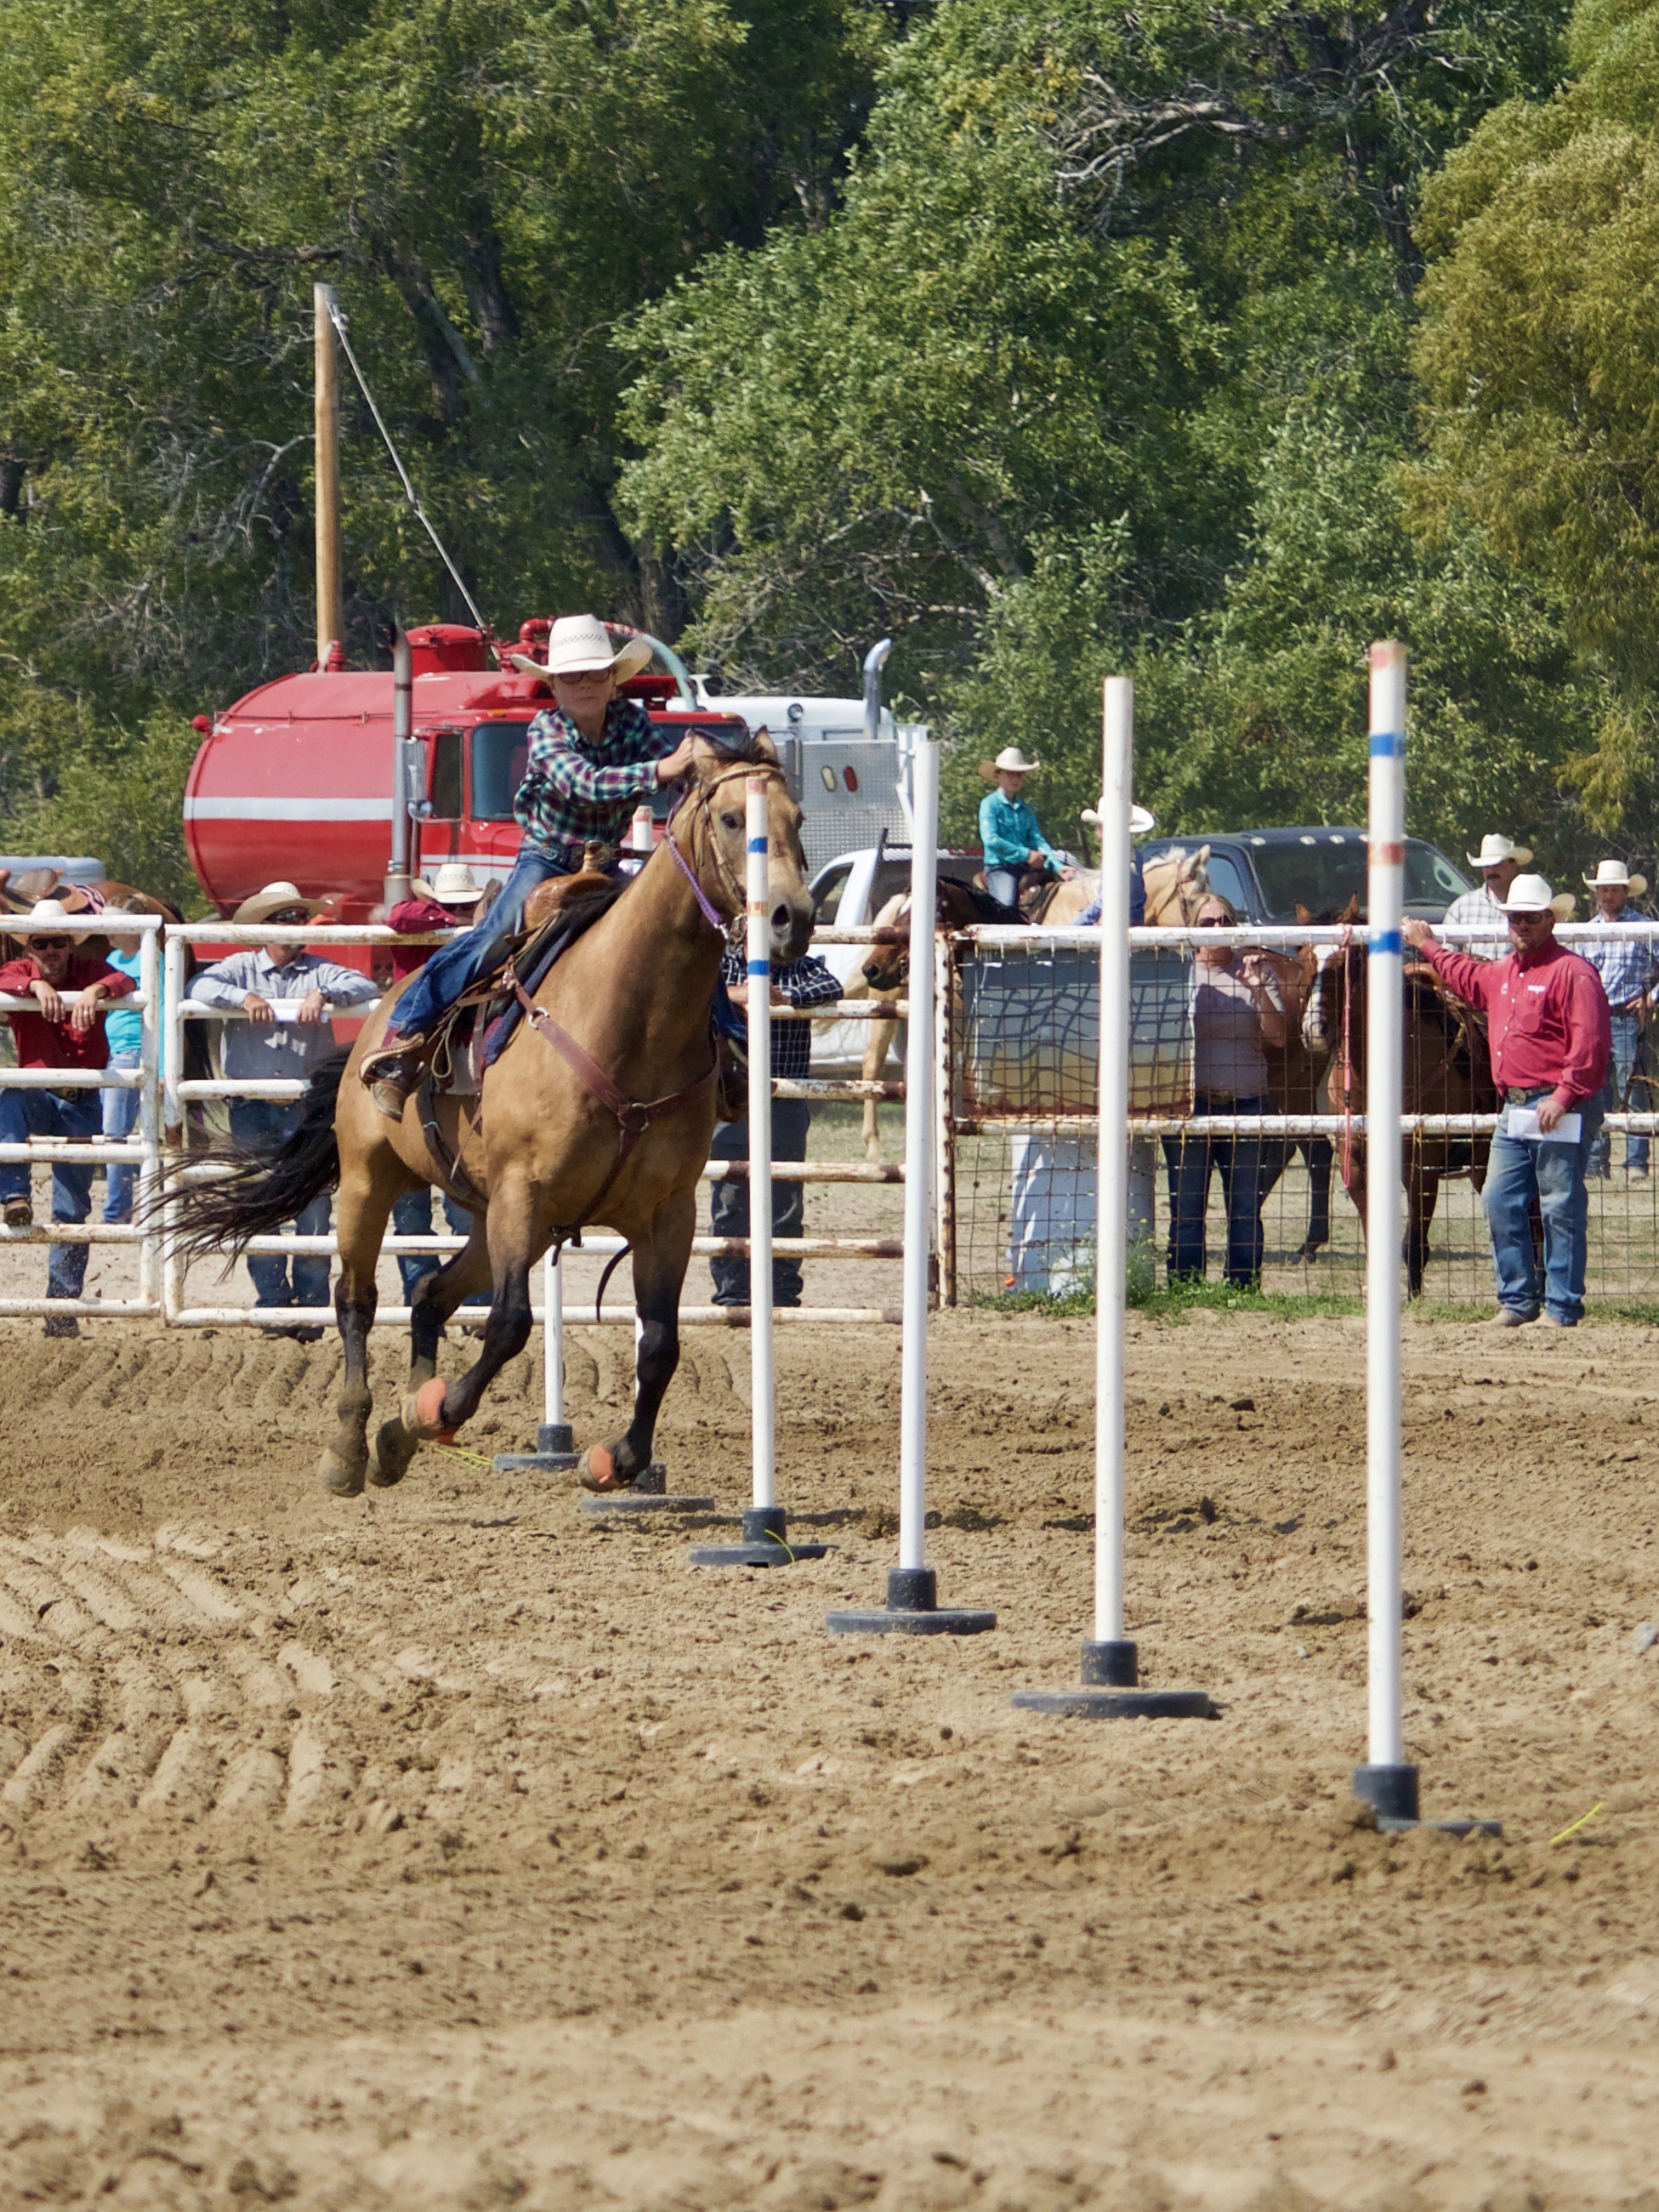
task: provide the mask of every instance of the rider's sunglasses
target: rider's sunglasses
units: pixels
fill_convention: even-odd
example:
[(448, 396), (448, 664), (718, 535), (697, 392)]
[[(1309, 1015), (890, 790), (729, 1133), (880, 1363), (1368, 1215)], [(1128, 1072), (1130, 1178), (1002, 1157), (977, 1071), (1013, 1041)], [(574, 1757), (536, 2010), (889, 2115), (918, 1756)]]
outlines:
[(35, 951), (70, 948), (73, 941), (70, 936), (53, 936), (50, 937), (31, 937), (26, 940), (28, 949)]
[(308, 910), (302, 908), (291, 908), (276, 911), (266, 918), (270, 923), (284, 926), (290, 925), (303, 925), (311, 919)]

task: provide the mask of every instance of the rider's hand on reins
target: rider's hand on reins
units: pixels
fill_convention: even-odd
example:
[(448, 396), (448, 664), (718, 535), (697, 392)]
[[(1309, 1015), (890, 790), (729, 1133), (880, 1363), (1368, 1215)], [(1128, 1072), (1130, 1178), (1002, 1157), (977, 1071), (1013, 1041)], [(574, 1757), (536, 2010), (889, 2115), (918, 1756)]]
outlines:
[(695, 748), (693, 738), (689, 735), (683, 738), (674, 751), (656, 762), (655, 769), (658, 783), (664, 784), (682, 778), (690, 773), (695, 763)]

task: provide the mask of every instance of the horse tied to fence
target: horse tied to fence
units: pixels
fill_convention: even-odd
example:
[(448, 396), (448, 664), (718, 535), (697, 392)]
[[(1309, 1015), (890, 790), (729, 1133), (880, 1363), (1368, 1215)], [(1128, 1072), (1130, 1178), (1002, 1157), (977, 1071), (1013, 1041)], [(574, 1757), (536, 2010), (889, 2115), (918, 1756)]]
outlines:
[[(377, 1109), (356, 1071), (380, 1043), (395, 993), (388, 994), (350, 1049), (314, 1071), (296, 1134), (275, 1155), (222, 1155), (222, 1177), (172, 1188), (175, 1243), (187, 1253), (239, 1252), (338, 1182), (337, 1313), (345, 1358), (337, 1431), (319, 1462), (324, 1486), (342, 1497), (399, 1481), (422, 1442), (447, 1443), (473, 1414), (500, 1367), (525, 1347), (532, 1326), (529, 1271), (550, 1247), (601, 1225), (627, 1240), (640, 1324), (633, 1418), (623, 1436), (585, 1452), (578, 1472), (589, 1489), (627, 1488), (649, 1467), (658, 1411), (679, 1360), (678, 1304), (696, 1231), (697, 1191), (716, 1121), (717, 1058), (710, 1011), (723, 952), (746, 912), (745, 781), (761, 775), (768, 786), (769, 956), (785, 964), (805, 952), (814, 918), (799, 836), (800, 811), (764, 732), (738, 753), (698, 741), (694, 768), (661, 844), (622, 890), (601, 874), (557, 879), (535, 896), (526, 922), (551, 910), (573, 926), (586, 896), (601, 910), (530, 989), (517, 988), (521, 1018), (473, 1094), (423, 1082), (395, 1123)], [(473, 1213), (466, 1247), (418, 1283), (411, 1301), (411, 1361), (402, 1409), (370, 1442), (368, 1346), (382, 1239), (394, 1200), (430, 1183), (447, 1189)], [(471, 1291), (489, 1286), (493, 1298), (476, 1364), (447, 1385), (434, 1371), (444, 1325)]]

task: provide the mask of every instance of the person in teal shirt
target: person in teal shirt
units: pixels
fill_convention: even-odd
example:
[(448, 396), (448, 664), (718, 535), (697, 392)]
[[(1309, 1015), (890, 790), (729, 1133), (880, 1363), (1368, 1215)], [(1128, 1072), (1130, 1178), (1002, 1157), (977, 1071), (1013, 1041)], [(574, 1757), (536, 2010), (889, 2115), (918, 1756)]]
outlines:
[[(124, 1006), (104, 1018), (110, 1069), (136, 1070), (140, 1064), (143, 1019), (141, 1013)], [(138, 1120), (139, 1094), (136, 1088), (106, 1088), (101, 1091), (103, 1138), (107, 1141), (123, 1141), (130, 1137)], [(110, 1163), (106, 1165), (106, 1195), (102, 1219), (106, 1224), (124, 1224), (131, 1220), (137, 1169), (125, 1164)], [(109, 966), (137, 980), (141, 971), (141, 934), (117, 935), (121, 912), (149, 909), (123, 907), (119, 901), (112, 901), (108, 908), (113, 926), (108, 934)]]
[(989, 769), (997, 787), (981, 801), (978, 820), (988, 890), (1006, 906), (1016, 907), (1020, 878), (1029, 871), (1069, 878), (1074, 872), (1069, 855), (1053, 848), (1043, 836), (1034, 812), (1019, 795), (1025, 776), (1041, 766), (1026, 759), (1019, 747), (1008, 747), (1000, 753)]

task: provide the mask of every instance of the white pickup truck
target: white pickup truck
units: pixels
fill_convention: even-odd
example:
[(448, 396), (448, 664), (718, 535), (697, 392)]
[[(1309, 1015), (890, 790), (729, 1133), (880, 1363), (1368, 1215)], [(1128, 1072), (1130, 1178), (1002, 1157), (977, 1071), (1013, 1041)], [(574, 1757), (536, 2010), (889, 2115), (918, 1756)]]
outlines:
[[(888, 902), (909, 888), (911, 857), (908, 845), (890, 842), (884, 837), (876, 846), (836, 857), (818, 870), (812, 881), (816, 924), (822, 928), (868, 927)], [(856, 1076), (861, 1069), (867, 1024), (857, 1022), (815, 1024), (812, 1060), (815, 1074)], [(854, 945), (823, 946), (817, 953), (847, 987), (859, 982), (866, 948)], [(983, 869), (983, 855), (977, 848), (961, 851), (940, 850), (938, 863), (939, 874), (969, 882)], [(902, 1030), (894, 1045), (895, 1053), (902, 1052)]]

